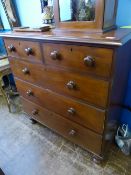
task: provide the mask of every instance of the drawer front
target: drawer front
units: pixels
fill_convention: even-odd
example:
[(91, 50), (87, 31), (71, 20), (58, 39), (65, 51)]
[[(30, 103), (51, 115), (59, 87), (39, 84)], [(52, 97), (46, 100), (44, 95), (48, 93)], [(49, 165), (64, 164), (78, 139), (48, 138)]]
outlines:
[(85, 104), (63, 96), (58, 95), (48, 90), (43, 89), (39, 87), (34, 86), (26, 82), (20, 81), (22, 80), (15, 79), (18, 90), (23, 97), (39, 105), (63, 116), (84, 126), (101, 134), (103, 133), (105, 116), (105, 112), (104, 110), (100, 110), (91, 106)]
[(23, 106), (25, 112), (30, 115), (35, 119), (43, 124), (57, 132), (67, 138), (71, 141), (93, 152), (99, 155), (100, 155), (101, 152), (102, 136), (95, 133), (67, 119), (62, 117), (39, 106), (22, 98)]
[(26, 41), (13, 40), (9, 39), (4, 39), (5, 45), (9, 56), (10, 56), (23, 59), (31, 61), (42, 62), (42, 57), (40, 49), (40, 44), (38, 42)]
[(86, 101), (90, 103), (98, 106), (105, 107), (107, 106), (108, 92), (109, 82), (107, 81), (102, 80), (93, 78), (89, 76), (86, 76), (63, 71), (61, 70), (54, 69), (45, 67), (43, 65), (33, 64), (21, 61), (21, 62), (14, 59), (10, 59), (12, 70), (15, 76), (19, 78), (30, 82), (37, 85), (44, 87), (45, 89), (49, 89), (55, 92), (66, 95)]
[(113, 54), (113, 50), (109, 49), (101, 48), (90, 47), (84, 46), (77, 46), (71, 45), (44, 43), (43, 46), (43, 53), (45, 58), (45, 62), (48, 64), (65, 67), (68, 69), (76, 69), (82, 71), (88, 72), (89, 73), (94, 74), (105, 77), (109, 77), (111, 73), (112, 60)]
[(22, 62), (16, 60), (10, 59), (11, 66), (15, 76), (19, 77), (19, 78), (30, 82), (37, 85), (44, 87), (45, 89), (49, 89), (55, 92), (66, 95), (86, 101), (92, 104), (94, 104), (98, 106), (106, 107), (107, 103), (109, 82), (107, 81), (96, 79), (89, 76), (84, 76), (77, 74), (72, 73), (50, 68), (45, 67), (42, 65), (40, 65)]

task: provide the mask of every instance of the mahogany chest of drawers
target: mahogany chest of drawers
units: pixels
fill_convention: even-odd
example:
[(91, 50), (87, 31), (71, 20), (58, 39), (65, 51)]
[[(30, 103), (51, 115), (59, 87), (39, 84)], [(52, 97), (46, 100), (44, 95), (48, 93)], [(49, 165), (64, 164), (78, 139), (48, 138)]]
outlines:
[(11, 66), (15, 79), (17, 87), (22, 99), (24, 111), (31, 116), (34, 120), (38, 121), (75, 143), (93, 153), (97, 159), (103, 159), (109, 142), (114, 138), (114, 133), (115, 133), (121, 112), (121, 107), (123, 103), (126, 90), (126, 86), (131, 62), (131, 52), (130, 31), (121, 29), (103, 34), (94, 34), (84, 35), (80, 33), (75, 34), (65, 33), (64, 35), (60, 33), (56, 35), (52, 32), (38, 33), (16, 33), (11, 32), (2, 34), (8, 54)]

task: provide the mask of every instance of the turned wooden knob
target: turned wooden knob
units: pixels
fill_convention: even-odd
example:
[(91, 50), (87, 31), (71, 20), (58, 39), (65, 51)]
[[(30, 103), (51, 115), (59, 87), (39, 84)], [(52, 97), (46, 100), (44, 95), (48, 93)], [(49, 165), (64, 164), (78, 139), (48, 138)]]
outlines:
[(8, 49), (11, 53), (12, 52), (16, 50), (14, 46), (13, 45), (12, 43), (9, 47), (8, 45)]
[(29, 74), (29, 69), (27, 68), (25, 68), (21, 71), (25, 74)]
[(73, 81), (69, 81), (67, 84), (68, 89), (75, 89), (76, 87), (76, 83)]
[(74, 115), (76, 112), (74, 108), (70, 108), (67, 110), (69, 114)]
[(38, 114), (38, 110), (36, 109), (35, 108), (32, 112), (33, 115), (37, 115)]
[(69, 135), (74, 136), (76, 135), (76, 131), (72, 129), (73, 130), (69, 131)]
[(53, 60), (59, 59), (59, 52), (57, 51), (52, 51), (50, 55)]
[(92, 56), (88, 56), (84, 58), (84, 62), (86, 66), (93, 67), (95, 64), (95, 60)]
[(28, 96), (34, 95), (33, 94), (32, 90), (29, 90), (26, 92)]
[(26, 48), (25, 51), (27, 55), (29, 55), (33, 54), (33, 52), (32, 48)]

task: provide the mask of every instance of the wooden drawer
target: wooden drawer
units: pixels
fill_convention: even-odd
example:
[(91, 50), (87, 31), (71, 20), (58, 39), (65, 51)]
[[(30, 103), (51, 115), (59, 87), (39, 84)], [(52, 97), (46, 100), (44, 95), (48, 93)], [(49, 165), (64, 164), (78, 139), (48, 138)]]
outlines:
[(80, 71), (84, 71), (89, 73), (94, 74), (105, 77), (109, 77), (111, 75), (112, 59), (113, 55), (113, 51), (112, 49), (100, 48), (93, 47), (81, 46), (70, 45), (60, 44), (44, 43), (43, 46), (43, 53), (45, 58), (45, 62), (48, 64), (65, 67), (68, 69), (75, 69)]
[(15, 76), (20, 78), (21, 79), (28, 81), (32, 83), (61, 94), (67, 95), (71, 97), (77, 98), (102, 107), (106, 107), (107, 103), (109, 82), (104, 80), (96, 79), (90, 76), (86, 76), (63, 71), (61, 70), (44, 67), (43, 65), (33, 64), (21, 61), (21, 62), (14, 59), (10, 59), (11, 66)]
[(66, 97), (62, 96), (56, 94), (51, 91), (43, 89), (39, 87), (34, 86), (26, 82), (16, 79), (15, 78), (18, 90), (23, 97), (45, 108), (61, 115), (86, 127), (90, 128), (90, 129), (102, 134), (103, 133), (105, 116), (105, 111), (96, 108), (74, 100)]
[(25, 112), (30, 115), (35, 119), (43, 124), (57, 132), (67, 138), (71, 141), (93, 152), (96, 154), (100, 155), (101, 152), (102, 136), (95, 133), (71, 121), (45, 109), (37, 105), (22, 98), (23, 105), (24, 109)]
[(41, 62), (42, 62), (42, 57), (40, 49), (40, 44), (38, 42), (17, 40), (8, 39), (4, 39), (5, 45), (9, 56), (10, 56), (23, 59), (32, 61)]

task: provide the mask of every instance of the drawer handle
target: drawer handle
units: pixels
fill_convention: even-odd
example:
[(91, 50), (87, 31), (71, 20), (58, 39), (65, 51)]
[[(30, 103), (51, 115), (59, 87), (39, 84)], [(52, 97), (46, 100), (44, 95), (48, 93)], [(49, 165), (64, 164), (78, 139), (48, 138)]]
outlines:
[(29, 69), (27, 68), (25, 68), (21, 71), (25, 74), (29, 74)]
[(28, 96), (34, 95), (33, 94), (32, 90), (29, 90), (26, 92)]
[(11, 44), (12, 45), (8, 46), (8, 50), (11, 52), (16, 51), (15, 47)]
[(69, 81), (67, 84), (68, 89), (75, 89), (76, 87), (76, 83), (73, 81)]
[(32, 48), (26, 48), (25, 51), (28, 56), (33, 54), (33, 52)]
[(35, 108), (32, 112), (33, 115), (37, 115), (38, 114), (38, 110), (36, 109)]
[(74, 115), (76, 112), (74, 108), (69, 108), (68, 111), (69, 114)]
[(60, 56), (58, 51), (52, 51), (50, 55), (53, 60), (59, 59), (59, 55)]
[(95, 60), (92, 56), (88, 56), (84, 58), (84, 62), (86, 66), (93, 67), (95, 64)]
[(75, 136), (76, 135), (76, 131), (72, 129), (69, 133), (70, 136)]

